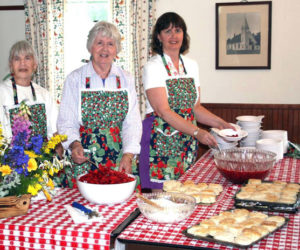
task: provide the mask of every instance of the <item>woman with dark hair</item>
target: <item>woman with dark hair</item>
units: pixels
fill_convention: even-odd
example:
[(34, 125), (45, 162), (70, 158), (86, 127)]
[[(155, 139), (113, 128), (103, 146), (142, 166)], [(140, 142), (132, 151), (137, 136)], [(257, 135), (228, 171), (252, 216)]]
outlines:
[(165, 180), (178, 179), (194, 162), (196, 158), (198, 149), (198, 141), (209, 146), (216, 146), (217, 142), (210, 133), (196, 126), (198, 122), (220, 129), (233, 128), (230, 124), (210, 112), (200, 104), (200, 85), (198, 67), (197, 63), (183, 55), (189, 48), (189, 38), (186, 25), (183, 19), (177, 14), (172, 12), (168, 12), (159, 17), (154, 27), (151, 46), (154, 55), (144, 67), (143, 76), (143, 82), (146, 93), (146, 118), (143, 123), (143, 133), (141, 145), (140, 165), (139, 168), (142, 188), (161, 189)]

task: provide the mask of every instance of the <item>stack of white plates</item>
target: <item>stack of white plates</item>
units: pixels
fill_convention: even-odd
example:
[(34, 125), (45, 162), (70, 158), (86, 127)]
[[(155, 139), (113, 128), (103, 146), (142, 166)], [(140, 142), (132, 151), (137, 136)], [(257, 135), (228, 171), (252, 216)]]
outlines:
[(270, 151), (276, 153), (276, 161), (283, 159), (283, 141), (280, 139), (261, 139), (256, 141), (256, 147), (257, 149)]
[(262, 130), (261, 137), (263, 139), (273, 139), (282, 140), (283, 142), (283, 153), (287, 153), (288, 147), (288, 134), (286, 130), (264, 130), (263, 132)]
[(244, 138), (240, 141), (240, 147), (255, 147), (256, 145), (256, 141), (260, 139), (261, 132), (261, 128), (262, 118), (263, 120), (264, 116), (253, 116), (247, 115), (245, 116), (240, 116), (236, 117), (237, 123), (241, 128), (243, 130), (248, 132), (248, 136)]

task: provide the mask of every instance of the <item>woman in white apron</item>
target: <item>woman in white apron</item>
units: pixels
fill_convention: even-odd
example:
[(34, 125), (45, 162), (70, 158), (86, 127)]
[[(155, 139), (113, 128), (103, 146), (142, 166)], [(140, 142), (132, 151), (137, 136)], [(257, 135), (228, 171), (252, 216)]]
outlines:
[(135, 172), (133, 161), (134, 156), (140, 152), (140, 144), (142, 125), (136, 96), (134, 80), (131, 75), (114, 64), (113, 62), (121, 48), (121, 36), (115, 25), (103, 21), (96, 24), (89, 33), (87, 43), (87, 48), (91, 55), (91, 61), (87, 64), (72, 72), (67, 78), (65, 82), (60, 108), (58, 123), (59, 132), (68, 136), (68, 140), (63, 144), (65, 148), (71, 151), (73, 161), (77, 164), (71, 169), (66, 169), (66, 176), (65, 181), (66, 185), (72, 187), (75, 182), (77, 176), (100, 165), (109, 167), (129, 173)]
[[(49, 92), (45, 89), (33, 82), (32, 79), (33, 75), (37, 68), (38, 62), (36, 55), (31, 45), (27, 41), (23, 40), (16, 43), (11, 47), (9, 58), (9, 65), (11, 73), (11, 78), (8, 79), (0, 84), (0, 92), (1, 96), (0, 101), (0, 122), (3, 127), (3, 133), (6, 138), (12, 138), (12, 130), (11, 130), (13, 119), (13, 115), (19, 112), (20, 104), (23, 100), (28, 105), (31, 113), (30, 119), (32, 135), (41, 134), (44, 140), (46, 140), (52, 136), (56, 132), (57, 108), (53, 101)], [(60, 155), (62, 154), (62, 147), (58, 150)]]
[(164, 180), (177, 179), (193, 164), (196, 158), (198, 149), (198, 141), (204, 144), (212, 146), (216, 146), (217, 143), (212, 135), (206, 131), (197, 127), (197, 122), (221, 129), (226, 128), (233, 128), (230, 124), (210, 112), (200, 104), (200, 86), (198, 72), (198, 66), (196, 62), (182, 55), (189, 47), (189, 38), (184, 20), (177, 14), (172, 12), (168, 12), (159, 17), (154, 28), (152, 38), (152, 52), (155, 54), (144, 67), (143, 78), (143, 82), (147, 98), (146, 117), (143, 123), (143, 133), (141, 147), (139, 171), (142, 188), (162, 189)]

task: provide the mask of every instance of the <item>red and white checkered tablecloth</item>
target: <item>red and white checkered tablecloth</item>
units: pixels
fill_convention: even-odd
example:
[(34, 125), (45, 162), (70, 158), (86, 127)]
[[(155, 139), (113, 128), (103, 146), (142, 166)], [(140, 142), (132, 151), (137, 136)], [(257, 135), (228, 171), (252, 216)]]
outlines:
[[(203, 156), (197, 162), (181, 179), (181, 181), (192, 180), (196, 182), (219, 183), (223, 185), (224, 190), (218, 198), (216, 203), (210, 206), (198, 205), (196, 209), (190, 217), (180, 223), (172, 224), (162, 224), (154, 222), (141, 215), (122, 232), (118, 237), (122, 242), (148, 243), (167, 246), (174, 245), (181, 247), (197, 248), (234, 249), (223, 245), (189, 238), (182, 234), (182, 230), (198, 223), (202, 220), (210, 217), (222, 211), (233, 208), (234, 201), (232, 198), (237, 190), (239, 189), (240, 185), (234, 185), (225, 179), (216, 169), (212, 155), (209, 151)], [(284, 216), (290, 220), (286, 226), (254, 245), (251, 249), (300, 249), (300, 213), (292, 214), (274, 212), (269, 214), (279, 215)], [(285, 158), (276, 163), (267, 180), (281, 180), (291, 182), (300, 182), (300, 160), (289, 158)]]
[[(111, 232), (117, 228), (136, 208), (136, 199), (134, 195), (127, 201), (120, 204), (112, 205), (94, 205), (90, 203), (82, 197), (77, 189), (61, 189), (51, 203), (44, 200), (32, 201), (27, 214), (22, 216), (0, 219), (0, 249), (15, 249), (19, 247), (19, 249), (110, 249)], [(99, 222), (93, 222), (89, 223), (75, 224), (63, 205), (69, 205), (75, 201), (87, 205), (101, 214), (104, 218)]]

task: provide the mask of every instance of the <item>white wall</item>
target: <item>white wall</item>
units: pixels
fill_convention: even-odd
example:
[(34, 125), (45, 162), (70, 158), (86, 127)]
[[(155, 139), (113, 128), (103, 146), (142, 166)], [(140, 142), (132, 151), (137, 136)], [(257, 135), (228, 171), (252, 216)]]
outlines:
[(282, 104), (300, 104), (300, 20), (299, 16), (300, 8), (300, 0), (272, 0), (272, 24), (271, 57), (271, 70), (215, 70), (215, 4), (222, 2), (240, 2), (242, 1), (229, 0), (157, 0), (156, 8), (157, 10), (157, 17), (163, 13), (169, 11), (173, 11), (179, 14), (185, 19), (191, 39), (191, 45), (189, 53), (187, 55), (197, 61), (199, 65), (201, 85), (201, 101), (205, 103), (259, 103)]
[[(23, 10), (16, 10), (12, 11), (0, 11), (0, 55), (1, 53), (0, 60), (0, 82), (9, 72), (8, 61), (9, 51), (12, 45), (17, 41), (25, 39), (25, 16)], [(24, 5), (23, 0), (0, 0), (0, 6)]]

